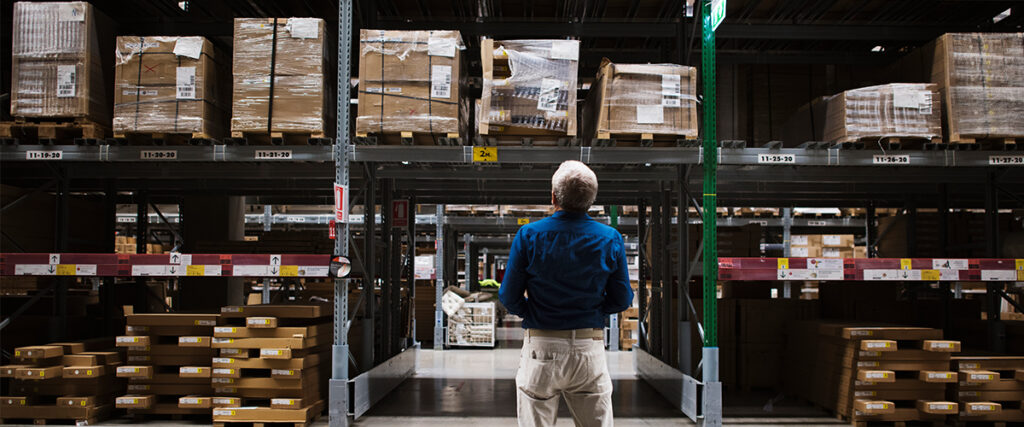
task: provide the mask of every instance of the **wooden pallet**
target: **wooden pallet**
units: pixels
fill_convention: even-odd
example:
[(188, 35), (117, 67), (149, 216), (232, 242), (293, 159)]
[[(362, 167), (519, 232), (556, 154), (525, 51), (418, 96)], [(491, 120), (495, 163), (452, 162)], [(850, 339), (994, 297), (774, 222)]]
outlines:
[(396, 145), (455, 146), (464, 145), (463, 140), (458, 133), (428, 133), (403, 131), (401, 132), (367, 133), (357, 133), (354, 140), (354, 144), (359, 145)]
[(581, 140), (575, 137), (562, 134), (551, 134), (547, 135), (503, 135), (499, 136), (489, 135), (482, 135), (474, 138), (474, 146), (508, 146), (512, 147), (516, 146), (531, 147), (556, 147), (581, 146)]
[(842, 144), (861, 143), (863, 148), (871, 149), (880, 148), (888, 150), (911, 149), (922, 149), (927, 150), (942, 149), (945, 145), (940, 137), (930, 138), (914, 137), (874, 136), (860, 136), (858, 137), (846, 137), (835, 141), (835, 144)]
[(329, 145), (333, 143), (331, 139), (326, 137), (324, 133), (320, 132), (263, 132), (231, 131), (231, 138), (224, 138), (225, 144), (240, 145)]
[(590, 140), (590, 145), (596, 147), (612, 147), (616, 146), (631, 147), (679, 147), (688, 146), (697, 140), (697, 134), (682, 134), (684, 135), (670, 134), (636, 133), (598, 133), (597, 137)]
[(0, 143), (7, 145), (12, 144), (42, 144), (46, 145), (63, 144), (98, 145), (109, 134), (108, 127), (84, 118), (56, 119), (49, 121), (30, 121), (20, 118), (12, 122), (0, 122)]
[(219, 140), (201, 132), (183, 133), (153, 133), (129, 132), (127, 133), (115, 133), (114, 137), (110, 140), (110, 144), (125, 145), (210, 145), (215, 143), (219, 143)]
[(993, 150), (1015, 150), (1024, 149), (1024, 136), (1016, 137), (997, 137), (977, 136), (951, 135), (950, 141), (950, 145), (963, 146), (957, 148), (964, 149), (981, 149), (981, 148)]

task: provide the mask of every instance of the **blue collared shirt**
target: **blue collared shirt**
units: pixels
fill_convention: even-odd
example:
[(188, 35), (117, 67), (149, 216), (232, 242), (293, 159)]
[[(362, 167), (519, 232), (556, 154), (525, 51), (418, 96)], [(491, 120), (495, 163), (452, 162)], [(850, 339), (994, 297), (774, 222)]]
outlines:
[(511, 313), (522, 316), (524, 328), (560, 330), (604, 327), (607, 315), (623, 311), (631, 306), (633, 294), (630, 286), (623, 237), (617, 230), (593, 220), (586, 214), (559, 211), (550, 217), (521, 227), (512, 244), (503, 281), (499, 291), (499, 299)]

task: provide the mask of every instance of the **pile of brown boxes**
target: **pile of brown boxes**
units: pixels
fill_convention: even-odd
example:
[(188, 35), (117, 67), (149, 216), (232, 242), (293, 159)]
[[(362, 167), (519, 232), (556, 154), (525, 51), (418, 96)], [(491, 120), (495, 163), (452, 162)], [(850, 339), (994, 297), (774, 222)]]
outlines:
[(128, 349), (128, 364), (117, 369), (117, 376), (128, 378), (128, 394), (117, 398), (117, 407), (127, 409), (130, 414), (175, 415), (190, 414), (209, 415), (210, 399), (213, 390), (209, 383), (211, 369), (209, 365), (213, 354), (211, 347), (213, 328), (217, 323), (218, 314), (190, 314), (170, 313), (134, 314), (130, 307), (126, 307), (126, 335), (117, 337), (116, 345)]
[(910, 138), (940, 141), (941, 137), (941, 101), (935, 84), (895, 83), (849, 90), (829, 98), (825, 117), (824, 140), (835, 142), (852, 142), (859, 141), (878, 142), (883, 138), (890, 142), (899, 142), (899, 138)]
[(481, 62), (483, 74), (483, 84), (477, 117), (479, 135), (558, 135), (572, 137), (577, 136), (577, 110), (576, 105), (579, 41), (571, 40), (511, 40), (501, 41), (485, 38), (481, 42)]
[(236, 18), (234, 22), (233, 93), (231, 127), (232, 137), (243, 138), (248, 133), (255, 135), (296, 134), (322, 139), (326, 133), (325, 123), (329, 123), (328, 108), (332, 87), (328, 79), (324, 20), (315, 18)]
[(952, 368), (959, 373), (959, 380), (950, 399), (960, 402), (960, 422), (1024, 422), (1024, 356), (958, 356), (952, 358)]
[[(452, 139), (464, 134), (463, 126), (468, 122), (468, 105), (461, 89), (462, 73), (461, 50), (465, 49), (459, 31), (394, 31), (365, 29), (360, 31), (359, 90), (358, 114), (354, 125), (357, 136), (377, 135), (380, 143), (398, 143), (398, 138), (383, 138), (384, 134), (399, 135), (403, 138), (413, 138), (413, 142), (431, 145), (442, 142), (429, 135)], [(416, 134), (424, 134), (425, 138), (418, 138)]]
[(645, 140), (654, 141), (655, 135), (671, 136), (671, 142), (676, 143), (675, 139), (695, 139), (697, 135), (696, 80), (695, 68), (672, 64), (616, 64), (605, 59), (600, 66), (596, 80), (592, 85), (584, 109), (584, 136), (596, 146), (600, 140), (619, 139), (630, 142)]
[(223, 106), (227, 100), (222, 94), (223, 83), (218, 82), (221, 76), (218, 64), (219, 59), (211, 42), (201, 37), (149, 37), (124, 36), (116, 38), (115, 91), (113, 128), (115, 136), (121, 137), (131, 133), (184, 134), (197, 138), (223, 137), (225, 117)]
[(791, 249), (790, 256), (797, 258), (866, 258), (866, 247), (862, 246), (855, 246), (854, 241), (855, 237), (851, 234), (844, 234), (842, 235), (791, 235)]
[(942, 340), (942, 330), (926, 328), (877, 326), (821, 322), (798, 322), (791, 325), (787, 345), (787, 384), (791, 391), (854, 422), (884, 422), (929, 421), (942, 422), (950, 415), (957, 413), (958, 404), (946, 400), (947, 391), (957, 380), (957, 373), (949, 370), (951, 354), (960, 350), (960, 342)]
[[(638, 306), (628, 308), (619, 314), (619, 341), (621, 350), (630, 350), (638, 343), (639, 337), (639, 310)], [(635, 281), (631, 281), (631, 286), (634, 286), (634, 295), (638, 295)]]
[(113, 409), (114, 396), (123, 389), (123, 384), (114, 375), (114, 370), (122, 361), (120, 353), (111, 351), (85, 351), (90, 349), (105, 347), (98, 342), (77, 342), (15, 348), (13, 360), (18, 364), (0, 367), (0, 378), (10, 379), (8, 385), (9, 395), (0, 397), (0, 424), (24, 422), (30, 424), (48, 424), (56, 420), (73, 421), (79, 425), (91, 425), (109, 416)]
[(100, 124), (110, 124), (109, 90), (106, 74), (110, 66), (112, 36), (106, 33), (111, 27), (105, 18), (86, 2), (16, 2), (13, 11), (11, 115), (20, 118), (72, 118), (87, 119)]
[(220, 352), (213, 360), (212, 384), (215, 392), (213, 418), (214, 423), (233, 422), (275, 422), (308, 423), (316, 419), (323, 410), (330, 369), (330, 347), (333, 335), (329, 307), (316, 305), (255, 305), (222, 307), (221, 324), (215, 329), (213, 347)]

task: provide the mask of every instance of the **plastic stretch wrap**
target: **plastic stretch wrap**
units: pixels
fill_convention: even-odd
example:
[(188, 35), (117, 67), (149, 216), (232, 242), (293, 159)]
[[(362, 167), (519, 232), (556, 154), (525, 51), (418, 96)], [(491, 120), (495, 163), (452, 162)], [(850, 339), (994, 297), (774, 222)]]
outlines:
[(460, 133), (460, 125), (467, 123), (468, 108), (462, 93), (461, 51), (465, 49), (459, 31), (410, 31), (360, 30), (359, 100), (355, 131), (360, 134), (409, 132), (439, 134), (444, 133)]
[(693, 67), (671, 64), (615, 64), (605, 59), (602, 63), (585, 105), (586, 135), (591, 138), (617, 133), (639, 134), (643, 133), (681, 135), (697, 138), (696, 89), (696, 71)]
[(320, 134), (325, 133), (326, 107), (329, 98), (329, 85), (325, 79), (327, 50), (323, 20), (315, 18), (235, 18), (234, 23), (233, 85), (233, 102), (231, 128), (232, 132), (305, 132)]
[(484, 39), (481, 44), (484, 76), (483, 81), (480, 118), (480, 133), (485, 134), (499, 129), (490, 129), (496, 125), (543, 130), (576, 135), (576, 101), (579, 42), (574, 40), (516, 40), (500, 41)]
[(828, 141), (847, 142), (870, 138), (895, 137), (909, 137), (930, 139), (941, 137), (941, 101), (935, 84), (897, 83), (849, 90), (829, 98), (825, 123), (824, 139)]
[(957, 139), (961, 136), (982, 138), (989, 137), (1024, 137), (1024, 79), (1024, 33), (957, 33), (944, 35), (936, 41), (936, 51), (932, 73), (932, 81), (938, 84), (945, 91), (950, 139)]
[(115, 99), (113, 127), (115, 134), (139, 132), (156, 133), (201, 133), (211, 136), (221, 136), (223, 129), (223, 117), (220, 105), (225, 100), (219, 97), (216, 56), (212, 43), (201, 37), (147, 37), (127, 36), (117, 38), (115, 61)]
[(87, 2), (57, 2), (47, 3), (17, 2), (13, 9), (12, 54), (12, 82), (11, 115), (18, 117), (83, 117), (105, 124), (109, 119), (108, 91), (105, 86), (105, 65), (102, 59), (110, 56), (101, 53), (105, 39), (98, 35), (97, 20), (106, 22)]

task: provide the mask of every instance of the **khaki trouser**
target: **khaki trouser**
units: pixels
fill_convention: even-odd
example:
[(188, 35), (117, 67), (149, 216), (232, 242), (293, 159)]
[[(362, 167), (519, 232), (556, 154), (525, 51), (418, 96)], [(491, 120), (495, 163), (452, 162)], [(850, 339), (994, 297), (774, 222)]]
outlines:
[(519, 369), (516, 376), (518, 421), (520, 426), (553, 426), (556, 421), (560, 395), (564, 397), (577, 427), (613, 426), (612, 402), (612, 385), (607, 365), (603, 341), (590, 338), (558, 338), (532, 336), (528, 330), (522, 350)]

